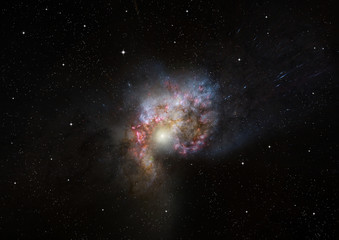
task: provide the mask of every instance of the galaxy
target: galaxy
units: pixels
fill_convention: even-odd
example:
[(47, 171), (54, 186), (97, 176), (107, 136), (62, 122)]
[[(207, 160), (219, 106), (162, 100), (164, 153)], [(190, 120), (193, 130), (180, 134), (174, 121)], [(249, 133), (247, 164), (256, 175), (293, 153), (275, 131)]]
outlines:
[(331, 1), (154, 1), (88, 1), (9, 1), (2, 7), (1, 95), (2, 111), (1, 122), (0, 207), (0, 231), (3, 239), (337, 239), (338, 218), (338, 116), (337, 45), (334, 5)]
[(129, 152), (146, 172), (151, 175), (151, 179), (155, 178), (157, 174), (154, 164), (154, 153), (160, 150), (167, 152), (171, 152), (175, 151), (182, 155), (189, 155), (197, 152), (206, 146), (217, 125), (218, 116), (216, 103), (218, 85), (211, 85), (208, 79), (202, 78), (195, 76), (183, 76), (184, 79), (178, 83), (173, 81), (170, 77), (162, 81), (162, 87), (151, 87), (147, 89), (146, 96), (140, 101), (140, 113), (138, 113), (135, 124), (130, 127), (132, 137), (130, 138), (131, 145)]

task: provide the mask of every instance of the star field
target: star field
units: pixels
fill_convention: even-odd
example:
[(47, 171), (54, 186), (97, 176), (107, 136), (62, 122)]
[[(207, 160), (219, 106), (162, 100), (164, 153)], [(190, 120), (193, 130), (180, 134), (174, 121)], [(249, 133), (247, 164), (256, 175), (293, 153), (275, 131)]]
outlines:
[(338, 51), (335, 36), (334, 5), (333, 1), (199, 1), (111, 1), (9, 1), (2, 6), (1, 95), (2, 100), (0, 182), (0, 231), (3, 239), (304, 239), (336, 239), (338, 222), (338, 131), (336, 62)]

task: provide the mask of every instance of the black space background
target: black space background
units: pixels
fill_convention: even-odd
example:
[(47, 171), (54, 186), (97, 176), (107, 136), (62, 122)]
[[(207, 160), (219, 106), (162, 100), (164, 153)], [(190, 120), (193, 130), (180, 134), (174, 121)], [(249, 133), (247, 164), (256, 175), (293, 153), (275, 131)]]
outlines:
[[(335, 239), (338, 235), (338, 171), (337, 110), (336, 55), (338, 51), (334, 5), (331, 1), (268, 1), (257, 3), (253, 1), (135, 1), (10, 1), (1, 5), (1, 100), (0, 233), (0, 239), (327, 239)], [(109, 128), (122, 120), (122, 116), (131, 109), (124, 109), (124, 94), (130, 82), (133, 87), (143, 76), (134, 76), (149, 63), (165, 65), (170, 71), (204, 68), (212, 78), (220, 81), (222, 97), (226, 99), (228, 86), (221, 81), (225, 76), (236, 80), (230, 88), (237, 84), (253, 86), (246, 101), (239, 97), (238, 101), (250, 115), (252, 107), (248, 103), (257, 98), (274, 103), (263, 108), (271, 114), (242, 119), (251, 122), (258, 118), (261, 123), (270, 118), (250, 141), (243, 141), (231, 150), (217, 156), (201, 155), (185, 161), (174, 160), (167, 167), (167, 177), (172, 183), (166, 195), (158, 191), (150, 191), (141, 196), (133, 196), (115, 179), (121, 162), (116, 155), (116, 147), (112, 143)], [(280, 67), (294, 71), (280, 91), (289, 97), (283, 98), (273, 89), (268, 95), (260, 86), (264, 80), (273, 84), (273, 76), (280, 72)], [(161, 202), (163, 196), (176, 200), (167, 213)], [(305, 64), (303, 70), (295, 71), (295, 65)], [(282, 108), (290, 108), (292, 112), (280, 113)], [(247, 79), (252, 79), (255, 84), (251, 85)], [(309, 84), (305, 79), (311, 75)], [(229, 128), (234, 122), (227, 122)]]

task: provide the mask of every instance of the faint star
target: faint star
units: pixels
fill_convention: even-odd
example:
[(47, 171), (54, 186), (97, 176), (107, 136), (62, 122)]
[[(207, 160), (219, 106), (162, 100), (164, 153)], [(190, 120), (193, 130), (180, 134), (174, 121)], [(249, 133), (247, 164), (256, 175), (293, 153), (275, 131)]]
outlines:
[(188, 13), (188, 10), (186, 10), (186, 13)]
[(241, 162), (241, 165), (244, 165), (244, 162)]
[(83, 27), (86, 28), (86, 24), (84, 24)]
[(270, 144), (269, 146), (268, 144), (268, 148), (271, 148)]
[(14, 186), (15, 185), (18, 183), (14, 182)]
[(169, 210), (165, 210), (165, 213), (169, 212), (167, 211)]
[(67, 179), (67, 182), (71, 181), (69, 180), (71, 179)]
[(104, 209), (101, 209), (101, 211), (104, 211)]
[(266, 14), (265, 18), (267, 19), (268, 17)]
[(22, 34), (25, 35), (25, 31), (23, 31)]
[(124, 50), (122, 50), (121, 53), (123, 55), (125, 55), (126, 51)]
[(72, 122), (68, 125), (72, 126), (74, 124)]
[(62, 62), (62, 66), (65, 66), (64, 62), (63, 64)]
[(241, 58), (238, 58), (239, 63), (241, 60)]

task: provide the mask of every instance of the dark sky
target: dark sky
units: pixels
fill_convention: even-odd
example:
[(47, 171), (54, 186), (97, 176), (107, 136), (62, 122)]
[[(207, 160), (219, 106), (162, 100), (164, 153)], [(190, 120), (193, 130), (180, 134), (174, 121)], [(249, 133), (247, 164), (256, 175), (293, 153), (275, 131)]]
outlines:
[[(338, 48), (337, 28), (333, 1), (198, 1), (9, 1), (3, 4), (1, 12), (2, 47), (1, 54), (1, 149), (0, 172), (0, 236), (4, 239), (292, 239), (335, 239), (338, 235), (338, 148), (337, 133), (338, 85), (336, 72)], [(217, 131), (210, 137), (206, 148), (191, 156), (159, 155), (156, 161), (163, 166), (161, 176), (149, 187), (134, 160), (127, 159), (121, 129), (127, 128), (140, 109), (138, 99), (144, 99), (144, 89), (156, 85), (161, 76), (181, 76), (186, 74), (203, 75), (219, 86), (217, 95), (219, 100), (215, 105), (219, 115)]]

